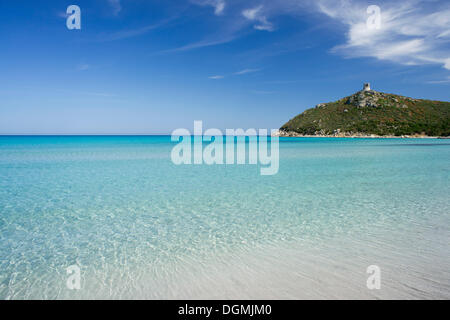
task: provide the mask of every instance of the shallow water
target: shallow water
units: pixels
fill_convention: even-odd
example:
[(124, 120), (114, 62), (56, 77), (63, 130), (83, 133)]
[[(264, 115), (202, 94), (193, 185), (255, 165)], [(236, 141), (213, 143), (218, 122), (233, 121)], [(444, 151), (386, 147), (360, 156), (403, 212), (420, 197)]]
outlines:
[[(174, 165), (169, 158), (173, 143), (165, 136), (129, 137), (0, 137), (0, 299), (179, 298), (287, 298), (450, 298), (450, 146), (443, 139), (376, 139), (280, 138), (280, 171), (274, 176), (261, 176), (257, 165)], [(81, 290), (70, 290), (66, 287), (67, 267), (75, 264), (81, 267)], [(378, 265), (381, 270), (381, 290), (369, 290), (366, 286), (368, 265)]]

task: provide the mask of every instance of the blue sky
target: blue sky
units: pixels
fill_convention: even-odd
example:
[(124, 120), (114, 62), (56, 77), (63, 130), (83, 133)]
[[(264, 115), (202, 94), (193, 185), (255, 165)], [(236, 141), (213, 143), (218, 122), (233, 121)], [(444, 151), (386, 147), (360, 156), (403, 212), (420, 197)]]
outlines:
[[(203, 120), (204, 128), (277, 128), (297, 114), (319, 103), (332, 101), (361, 90), (363, 82), (372, 82), (372, 89), (420, 98), (450, 101), (450, 1), (407, 1), (265, 0), (123, 0), (23, 1), (5, 0), (0, 3), (0, 134), (165, 134), (177, 128), (192, 128), (194, 120)], [(68, 30), (66, 26), (66, 8), (73, 3), (81, 8), (81, 30)], [(381, 12), (380, 29), (368, 29), (366, 23), (369, 16), (366, 11), (368, 5), (379, 5)]]

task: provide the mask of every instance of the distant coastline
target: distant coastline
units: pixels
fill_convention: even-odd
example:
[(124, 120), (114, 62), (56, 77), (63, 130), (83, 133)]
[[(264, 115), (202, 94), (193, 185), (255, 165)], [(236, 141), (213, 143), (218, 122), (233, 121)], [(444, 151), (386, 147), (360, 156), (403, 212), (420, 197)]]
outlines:
[(333, 102), (321, 103), (307, 110), (293, 118), (279, 128), (278, 136), (291, 137), (331, 137), (364, 138), (437, 138), (450, 136), (450, 102), (409, 98), (404, 96), (380, 92), (372, 90), (369, 83), (365, 83), (361, 91)]
[(313, 137), (322, 138), (394, 138), (398, 139), (399, 138), (412, 138), (435, 139), (450, 139), (450, 137), (431, 136), (415, 134), (416, 135), (403, 135), (399, 136), (391, 135), (378, 135), (374, 134), (354, 133), (343, 133), (327, 135), (325, 134), (321, 134), (307, 135), (298, 133), (294, 131), (289, 131), (279, 130), (271, 135), (274, 137), (288, 137), (309, 138)]

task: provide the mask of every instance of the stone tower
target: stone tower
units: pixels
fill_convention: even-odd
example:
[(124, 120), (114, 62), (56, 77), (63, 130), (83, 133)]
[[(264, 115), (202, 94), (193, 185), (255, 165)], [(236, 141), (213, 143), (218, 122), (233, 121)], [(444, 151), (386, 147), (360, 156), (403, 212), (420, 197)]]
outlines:
[(370, 83), (364, 83), (363, 90), (364, 91), (370, 91), (371, 90), (370, 85)]

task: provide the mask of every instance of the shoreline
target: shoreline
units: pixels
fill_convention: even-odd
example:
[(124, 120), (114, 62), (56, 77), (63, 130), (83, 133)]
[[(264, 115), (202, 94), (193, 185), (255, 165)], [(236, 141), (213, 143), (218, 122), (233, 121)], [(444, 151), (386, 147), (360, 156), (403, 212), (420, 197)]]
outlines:
[(319, 134), (315, 135), (305, 135), (290, 131), (289, 132), (283, 131), (279, 131), (271, 135), (274, 137), (281, 137), (304, 138), (374, 138), (397, 139), (407, 139), (411, 138), (430, 139), (450, 139), (450, 137), (429, 136), (425, 135), (401, 135), (403, 136), (386, 135), (382, 136), (374, 134), (367, 135), (363, 134), (346, 134), (342, 133), (330, 135)]

